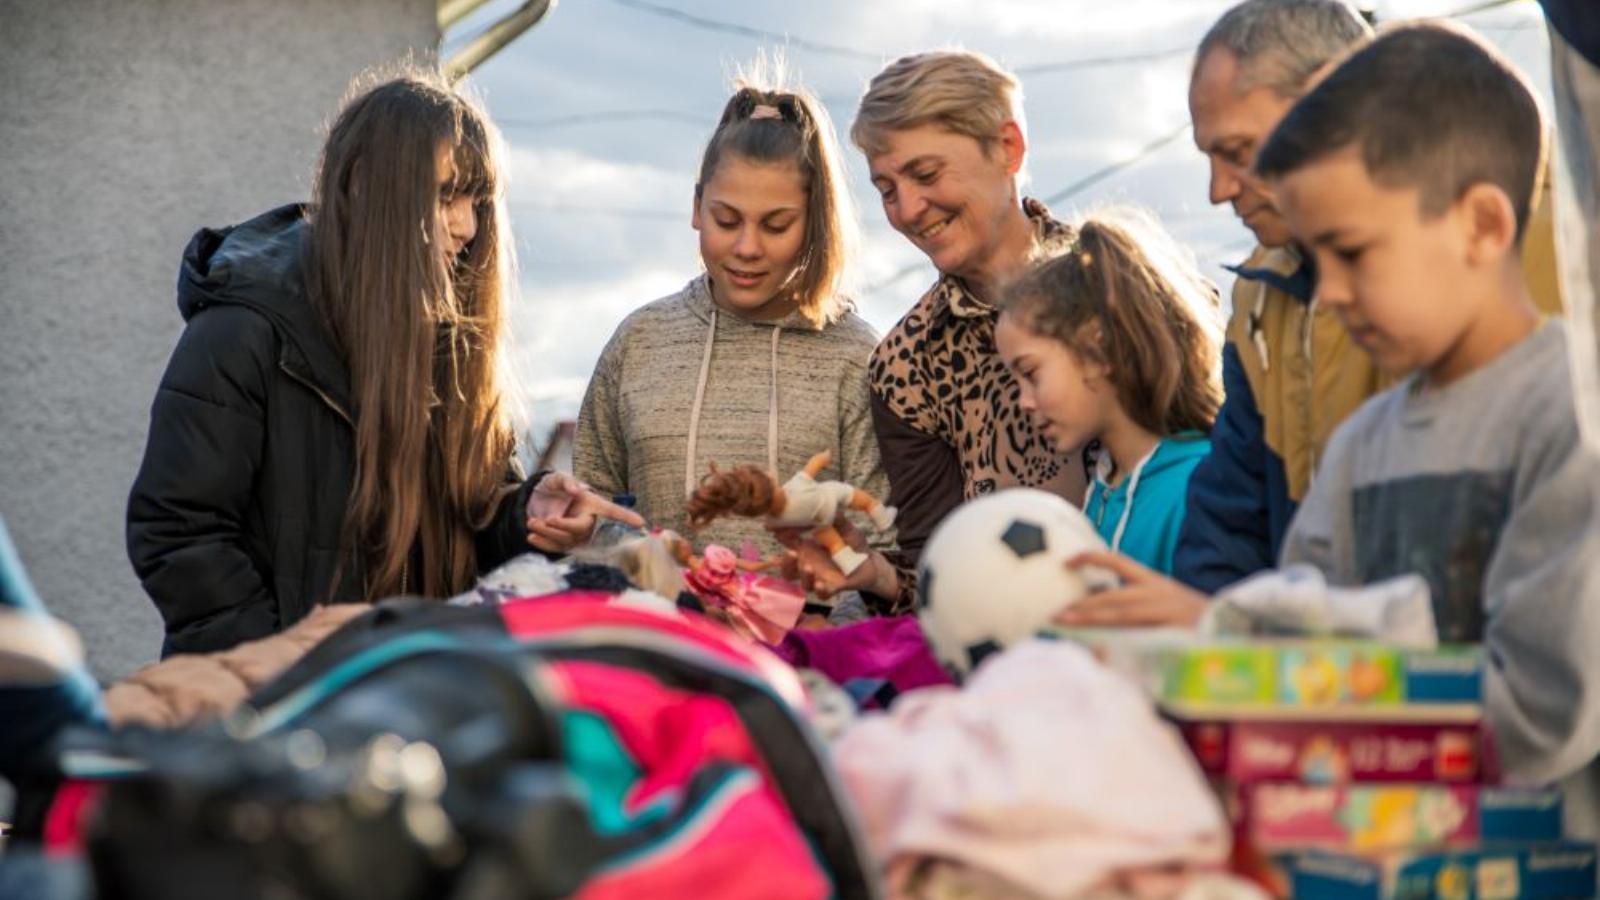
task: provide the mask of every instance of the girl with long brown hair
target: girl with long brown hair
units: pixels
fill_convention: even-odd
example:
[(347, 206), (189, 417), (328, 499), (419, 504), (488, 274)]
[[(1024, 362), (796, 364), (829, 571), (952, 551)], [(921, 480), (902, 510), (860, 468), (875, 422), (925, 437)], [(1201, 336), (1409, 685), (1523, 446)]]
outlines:
[[(167, 625), (164, 652), (216, 650), (283, 629), (321, 603), (371, 600), (405, 592), (442, 598), (466, 589), (477, 574), (532, 546), (547, 553), (567, 551), (583, 541), (599, 513), (642, 525), (638, 517), (580, 489), (567, 475), (519, 479), (502, 370), (507, 296), (513, 268), (506, 227), (498, 132), (480, 109), (434, 73), (412, 71), (361, 91), (342, 108), (324, 144), (311, 205), (284, 206), (232, 228), (199, 231), (183, 255), (178, 302), (187, 324), (156, 396), (144, 461), (131, 494), (128, 515), (129, 557)], [(556, 516), (529, 517), (534, 495), (553, 497)]]
[[(713, 462), (727, 468), (752, 463), (772, 472), (795, 472), (821, 451), (831, 455), (819, 478), (845, 481), (881, 496), (887, 488), (871, 420), (865, 367), (877, 337), (842, 292), (855, 230), (837, 142), (823, 105), (803, 90), (785, 88), (758, 67), (729, 98), (703, 154), (688, 220), (697, 233), (703, 271), (678, 292), (642, 306), (623, 321), (600, 356), (580, 412), (574, 455), (575, 474), (600, 490), (637, 495), (638, 510), (655, 525), (688, 534), (687, 501)], [(694, 535), (736, 549), (748, 540), (767, 556), (780, 548), (756, 519), (719, 519)]]
[(1094, 214), (1043, 248), (1044, 260), (1007, 288), (994, 336), (999, 355), (1020, 385), (1020, 409), (1031, 417), (1043, 438), (1059, 450), (1096, 444), (1095, 468), (1082, 508), (1110, 547), (1156, 570), (1169, 573), (1184, 512), (1189, 477), (1210, 449), (1208, 437), (1222, 399), (1220, 379), (1221, 316), (1216, 289), (1198, 273), (1192, 260), (1150, 216), (1126, 208)]

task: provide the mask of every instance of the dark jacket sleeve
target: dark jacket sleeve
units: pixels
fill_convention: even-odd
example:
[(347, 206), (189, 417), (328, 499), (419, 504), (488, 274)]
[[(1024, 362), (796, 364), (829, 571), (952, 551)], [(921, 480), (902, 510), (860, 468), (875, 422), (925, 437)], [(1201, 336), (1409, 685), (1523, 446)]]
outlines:
[(1212, 451), (1193, 472), (1188, 489), (1187, 510), (1174, 557), (1174, 578), (1198, 590), (1213, 593), (1249, 575), (1275, 565), (1268, 512), (1267, 466), (1269, 462), (1263, 422), (1235, 347), (1229, 344), (1223, 350), (1223, 374), (1225, 398), (1211, 435)]
[(874, 391), (871, 400), (871, 412), (884, 470), (888, 478), (890, 504), (898, 509), (896, 522), (898, 549), (887, 556), (899, 572), (902, 589), (898, 598), (879, 598), (878, 609), (888, 612), (908, 612), (914, 593), (916, 567), (924, 547), (937, 525), (963, 500), (963, 482), (959, 460), (953, 448), (938, 437), (926, 434), (901, 420)]
[(167, 636), (163, 654), (219, 650), (278, 631), (277, 606), (266, 577), (243, 543), (244, 527), (264, 449), (267, 386), (275, 368), (277, 340), (269, 322), (255, 313), (239, 307), (217, 306), (198, 313), (190, 320), (169, 362), (153, 404), (145, 454), (129, 498), (126, 536), (129, 556), (138, 577), (163, 618)]
[(508, 484), (515, 484), (514, 489), (504, 492), (495, 511), (485, 526), (477, 531), (475, 537), (475, 548), (479, 575), (486, 574), (515, 557), (530, 552), (544, 553), (529, 544), (526, 511), (529, 498), (534, 488), (549, 471), (540, 471), (525, 479), (520, 478), (521, 465), (514, 465), (507, 478)]
[(1600, 67), (1600, 8), (1590, 0), (1540, 0), (1552, 26), (1569, 45), (1591, 63)]

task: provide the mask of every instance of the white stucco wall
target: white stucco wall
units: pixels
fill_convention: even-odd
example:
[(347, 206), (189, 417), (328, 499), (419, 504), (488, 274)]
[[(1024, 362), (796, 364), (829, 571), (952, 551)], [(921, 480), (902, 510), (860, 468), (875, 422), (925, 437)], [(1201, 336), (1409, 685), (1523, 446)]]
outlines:
[(117, 677), (157, 657), (160, 641), (159, 619), (132, 574), (122, 541), (126, 495), (144, 447), (150, 399), (182, 324), (173, 300), (179, 253), (197, 226), (232, 223), (277, 204), (307, 197), (321, 129), (353, 75), (366, 67), (436, 47), (435, 0), (3, 0), (0, 4), (0, 509), (45, 603), (82, 632), (97, 676)]

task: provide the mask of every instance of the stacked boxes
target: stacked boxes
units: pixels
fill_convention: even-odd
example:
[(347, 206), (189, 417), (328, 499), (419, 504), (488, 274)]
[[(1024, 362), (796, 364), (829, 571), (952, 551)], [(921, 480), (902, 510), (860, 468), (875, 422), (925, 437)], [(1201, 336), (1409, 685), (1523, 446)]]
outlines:
[(1075, 630), (1057, 635), (1085, 643), (1110, 665), (1138, 679), (1180, 730), (1235, 824), (1235, 868), (1279, 895), (1312, 898), (1524, 898), (1589, 897), (1597, 884), (1594, 845), (1562, 841), (1560, 794), (1556, 790), (1501, 787), (1493, 745), (1481, 722), (1482, 651), (1476, 647), (1448, 646), (1426, 651), (1373, 642), (1324, 639), (1266, 640), (1197, 640), (1192, 634), (1155, 636)]
[[(1367, 642), (1298, 640), (1294, 641), (1246, 641), (1148, 646), (1139, 653), (1149, 689), (1162, 705), (1200, 715), (1214, 707), (1231, 711), (1324, 710), (1363, 719), (1370, 708), (1407, 707), (1402, 718), (1431, 714), (1438, 719), (1473, 719), (1480, 699), (1482, 659), (1477, 649), (1457, 646), (1424, 651)], [(1438, 710), (1416, 709), (1436, 706)]]
[(1388, 898), (1446, 898), (1450, 900), (1509, 900), (1519, 898), (1592, 897), (1595, 887), (1595, 848), (1593, 844), (1568, 842), (1547, 844), (1516, 844), (1400, 855), (1378, 860), (1347, 856), (1302, 854), (1292, 862), (1292, 891), (1297, 900), (1384, 900)]

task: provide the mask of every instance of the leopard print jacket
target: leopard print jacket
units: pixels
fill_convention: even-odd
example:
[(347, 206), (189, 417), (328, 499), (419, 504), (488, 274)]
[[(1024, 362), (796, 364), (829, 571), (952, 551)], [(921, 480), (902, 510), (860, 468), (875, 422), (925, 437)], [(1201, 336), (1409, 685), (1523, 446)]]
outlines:
[[(961, 474), (961, 498), (944, 498), (948, 506), (1008, 487), (1027, 486), (1056, 491), (1075, 503), (1081, 503), (1084, 477), (1070, 461), (1079, 454), (1062, 455), (1044, 440), (1020, 405), (1020, 389), (995, 351), (994, 330), (998, 312), (975, 297), (960, 278), (944, 274), (879, 343), (868, 366), (869, 385), (878, 403), (903, 424), (953, 449)], [(1069, 227), (1055, 220), (1042, 203), (1028, 198), (1023, 205), (1041, 241), (1066, 232)], [(913, 562), (896, 560), (904, 589), (893, 605), (896, 610), (908, 607)], [(911, 560), (920, 549), (919, 537), (901, 534)], [(884, 462), (893, 483), (896, 475), (887, 449)]]

